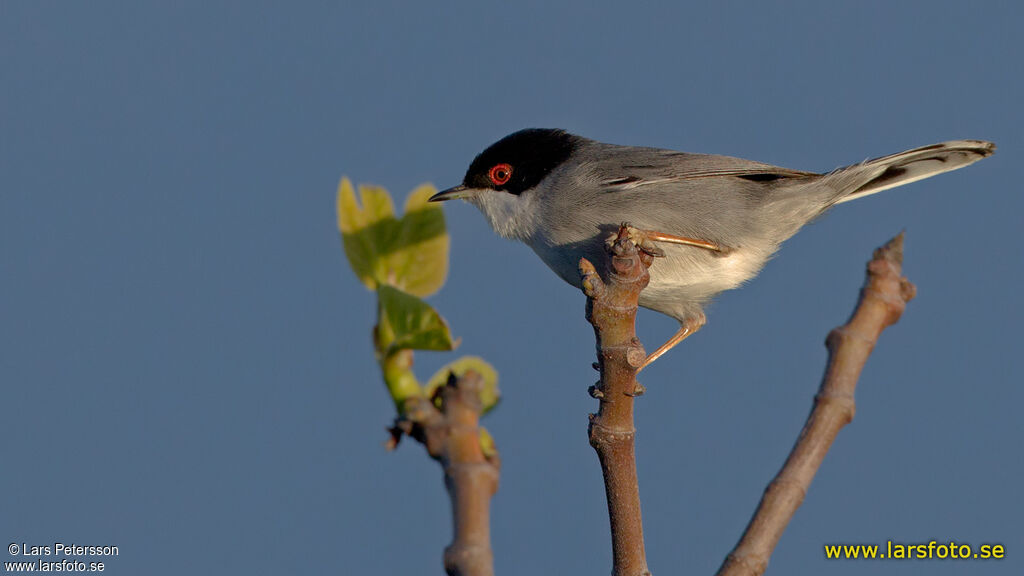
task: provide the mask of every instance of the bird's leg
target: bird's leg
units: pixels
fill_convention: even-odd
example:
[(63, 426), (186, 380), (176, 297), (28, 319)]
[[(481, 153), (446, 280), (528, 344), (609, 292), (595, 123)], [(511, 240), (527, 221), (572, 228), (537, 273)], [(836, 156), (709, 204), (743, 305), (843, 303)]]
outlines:
[(702, 312), (699, 315), (690, 317), (683, 321), (679, 330), (667, 341), (645, 359), (643, 363), (637, 370), (638, 373), (685, 339), (700, 329), (706, 322), (706, 317)]
[[(633, 227), (628, 222), (622, 224), (627, 230), (629, 239), (646, 253), (656, 257), (662, 257), (666, 254), (654, 244), (660, 242), (697, 247), (716, 252), (728, 252), (725, 248), (713, 242), (665, 233), (653, 230), (644, 230)], [(606, 246), (611, 247), (618, 238), (618, 231), (609, 235), (606, 240)]]
[(698, 247), (713, 251), (719, 252), (723, 251), (722, 247), (712, 242), (669, 234), (662, 232), (650, 230), (640, 230), (641, 234), (649, 240), (657, 242), (663, 242)]

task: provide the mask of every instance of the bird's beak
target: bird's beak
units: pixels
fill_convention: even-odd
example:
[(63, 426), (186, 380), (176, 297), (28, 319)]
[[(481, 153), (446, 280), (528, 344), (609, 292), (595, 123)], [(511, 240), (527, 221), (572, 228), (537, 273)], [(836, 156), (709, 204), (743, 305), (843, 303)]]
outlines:
[(473, 190), (463, 185), (459, 185), (439, 192), (429, 198), (428, 201), (433, 202), (437, 202), (466, 197), (472, 195)]

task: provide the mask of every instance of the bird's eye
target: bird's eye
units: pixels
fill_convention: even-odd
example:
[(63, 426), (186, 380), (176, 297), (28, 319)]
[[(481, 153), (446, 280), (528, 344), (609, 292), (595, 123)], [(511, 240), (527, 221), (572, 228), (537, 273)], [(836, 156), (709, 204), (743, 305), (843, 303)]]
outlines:
[(494, 185), (504, 185), (510, 180), (512, 173), (512, 166), (506, 163), (500, 163), (491, 168), (488, 174), (491, 181)]

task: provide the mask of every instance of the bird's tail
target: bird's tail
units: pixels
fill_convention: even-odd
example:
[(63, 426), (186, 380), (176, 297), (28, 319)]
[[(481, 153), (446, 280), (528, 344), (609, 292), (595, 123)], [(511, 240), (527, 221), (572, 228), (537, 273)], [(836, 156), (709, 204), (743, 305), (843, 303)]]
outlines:
[(833, 202), (838, 204), (967, 166), (994, 153), (996, 146), (991, 142), (976, 140), (955, 140), (918, 148), (868, 161), (838, 169), (824, 176), (824, 180), (841, 195)]

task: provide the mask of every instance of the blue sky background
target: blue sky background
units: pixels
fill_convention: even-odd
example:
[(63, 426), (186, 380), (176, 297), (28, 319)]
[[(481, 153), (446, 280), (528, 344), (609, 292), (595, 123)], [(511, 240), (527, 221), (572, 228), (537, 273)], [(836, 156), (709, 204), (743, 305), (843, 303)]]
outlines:
[[(638, 456), (649, 562), (655, 574), (712, 574), (734, 544), (804, 421), (824, 365), (823, 337), (851, 311), (872, 249), (906, 229), (906, 273), (920, 290), (899, 324), (885, 332), (860, 381), (856, 420), (843, 430), (772, 559), (768, 574), (1020, 574), (1024, 569), (1021, 326), (1024, 322), (1021, 184), (1024, 8), (1011, 2), (704, 3), (377, 3), (1, 3), (0, 18), (0, 400), (4, 452), (0, 486), (0, 535), (4, 543), (118, 545), (121, 556), (106, 559), (111, 574), (441, 574), (441, 551), (450, 539), (449, 507), (439, 469), (416, 444), (388, 453), (381, 446), (393, 412), (371, 355), (374, 300), (347, 268), (335, 224), (334, 197), (340, 176), (387, 186), (399, 200), (419, 183), (457, 184), (473, 155), (504, 134), (527, 126), (555, 126), (610, 142), (734, 155), (799, 169), (821, 170), (956, 137), (990, 139), (1000, 145), (996, 156), (963, 170), (840, 207), (793, 238), (754, 282), (715, 301), (705, 330), (643, 373), (648, 394), (638, 402)], [(487, 420), (505, 464), (493, 509), (493, 540), (498, 574), (606, 574), (611, 565), (599, 464), (585, 435), (594, 352), (582, 295), (556, 278), (527, 248), (496, 238), (472, 206), (446, 205), (452, 245), (449, 283), (432, 301), (463, 340), (460, 352), (484, 356), (500, 370), (504, 401)], [(1005, 561), (826, 562), (821, 547), (828, 543), (926, 542), (1003, 543)], [(674, 331), (674, 321), (644, 312), (639, 333), (650, 350)], [(457, 354), (421, 354), (418, 365), (423, 378)]]

